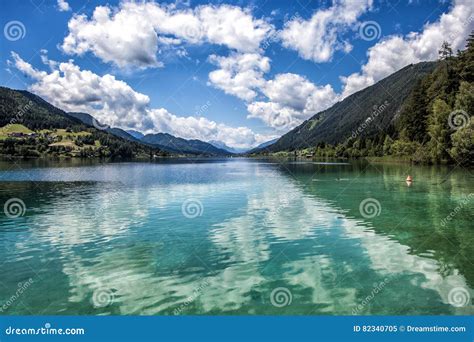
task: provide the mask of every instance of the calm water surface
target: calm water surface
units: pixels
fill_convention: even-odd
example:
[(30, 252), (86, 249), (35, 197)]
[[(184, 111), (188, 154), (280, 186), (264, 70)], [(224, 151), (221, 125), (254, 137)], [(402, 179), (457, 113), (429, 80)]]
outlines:
[[(414, 314), (474, 314), (472, 299), (458, 307), (450, 304), (449, 292), (456, 289), (458, 295), (474, 294), (474, 176), (470, 170), (399, 165), (340, 164), (304, 162), (276, 162), (235, 159), (231, 160), (136, 163), (61, 165), (49, 162), (0, 162), (0, 205), (12, 198), (22, 199), (26, 208), (24, 216), (13, 218), (0, 214), (0, 305), (4, 303), (1, 314), (61, 314), (66, 315), (124, 314), (164, 315), (183, 314), (285, 314), (289, 315)], [(410, 188), (404, 180), (408, 172), (416, 180)], [(359, 207), (366, 198), (370, 200), (365, 212)], [(19, 286), (25, 289), (16, 299)]]

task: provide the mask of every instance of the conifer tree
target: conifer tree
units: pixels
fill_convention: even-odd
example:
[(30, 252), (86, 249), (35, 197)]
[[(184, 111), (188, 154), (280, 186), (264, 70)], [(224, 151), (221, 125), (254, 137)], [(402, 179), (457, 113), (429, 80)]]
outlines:
[(420, 142), (426, 141), (426, 123), (428, 112), (427, 113), (428, 100), (426, 92), (426, 88), (422, 80), (418, 80), (409, 98), (400, 115), (399, 127), (405, 128), (408, 140), (412, 140)]
[(467, 116), (474, 116), (474, 83), (469, 83), (465, 81), (461, 81), (458, 93), (456, 95), (455, 108), (459, 110), (465, 111)]
[(385, 155), (389, 155), (391, 153), (391, 149), (393, 142), (393, 141), (389, 135), (388, 134), (385, 138), (383, 146), (383, 154)]
[(474, 122), (472, 119), (469, 124), (466, 125), (466, 127), (461, 128), (451, 135), (452, 147), (449, 152), (451, 156), (455, 161), (464, 165), (474, 165)]
[(472, 31), (467, 40), (466, 49), (460, 53), (459, 58), (458, 66), (459, 70), (459, 75), (462, 81), (470, 82), (474, 82), (474, 31)]
[(431, 158), (434, 163), (438, 163), (448, 157), (447, 150), (449, 147), (449, 135), (450, 131), (448, 123), (448, 120), (451, 109), (445, 101), (441, 99), (437, 99), (434, 101), (432, 113), (428, 116), (428, 133), (430, 137), (429, 148)]
[(450, 45), (447, 41), (444, 41), (442, 45), (440, 50), (438, 51), (439, 55), (439, 59), (444, 60), (451, 58), (453, 54), (452, 49)]

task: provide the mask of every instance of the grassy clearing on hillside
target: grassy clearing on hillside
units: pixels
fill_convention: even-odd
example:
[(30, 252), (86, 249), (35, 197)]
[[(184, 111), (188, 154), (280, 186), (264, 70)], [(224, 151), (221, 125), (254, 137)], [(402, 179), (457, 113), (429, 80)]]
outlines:
[(74, 142), (69, 140), (64, 140), (66, 141), (56, 142), (48, 145), (51, 146), (59, 146), (70, 147), (74, 149), (79, 149), (79, 148)]
[(9, 154), (20, 153), (25, 156), (38, 156), (42, 154), (52, 152), (60, 155), (67, 154), (71, 156), (80, 155), (84, 150), (89, 152), (94, 151), (101, 147), (101, 141), (83, 138), (92, 136), (92, 133), (86, 131), (74, 132), (64, 129), (57, 129), (51, 130), (45, 129), (37, 131), (33, 131), (20, 124), (9, 124), (0, 128), (0, 141), (5, 142), (3, 147), (15, 144), (18, 148), (9, 147)]
[(35, 133), (26, 127), (20, 124), (9, 124), (5, 126), (0, 128), (0, 140), (3, 140), (9, 137), (9, 134), (16, 133), (28, 134), (33, 133)]
[(60, 136), (67, 139), (70, 138), (72, 139), (76, 137), (83, 136), (88, 136), (92, 134), (86, 131), (74, 132), (69, 132), (65, 129), (49, 130), (44, 129), (37, 132), (33, 131), (21, 124), (9, 124), (0, 128), (0, 139), (6, 139), (10, 135), (14, 133), (30, 134), (32, 133), (45, 134), (49, 134), (55, 136)]
[(74, 137), (83, 136), (87, 136), (92, 134), (89, 132), (84, 131), (76, 132), (67, 132), (67, 130), (66, 129), (48, 130), (45, 129), (43, 130), (38, 131), (38, 133), (55, 135), (56, 136), (68, 137), (69, 136)]

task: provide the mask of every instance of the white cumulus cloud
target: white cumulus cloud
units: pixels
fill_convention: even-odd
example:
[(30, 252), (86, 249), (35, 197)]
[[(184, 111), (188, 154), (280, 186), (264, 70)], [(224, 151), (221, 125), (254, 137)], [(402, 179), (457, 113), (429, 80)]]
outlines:
[(265, 84), (264, 73), (268, 72), (270, 68), (270, 59), (257, 53), (234, 53), (227, 57), (212, 55), (209, 58), (211, 62), (219, 66), (219, 69), (212, 71), (209, 75), (209, 84), (221, 89), (226, 93), (236, 96), (246, 101), (252, 100), (257, 94), (256, 90), (260, 88)]
[(174, 45), (183, 44), (201, 44), (206, 43), (222, 45), (234, 50), (245, 53), (257, 51), (262, 40), (273, 30), (273, 26), (262, 19), (254, 18), (250, 10), (228, 5), (207, 5), (199, 6), (193, 9), (178, 9), (172, 5), (163, 5), (153, 2), (122, 2), (118, 8), (103, 6), (96, 7), (90, 19), (84, 14), (74, 16), (68, 23), (69, 33), (65, 38), (62, 44), (63, 51), (69, 54), (76, 54), (80, 55), (90, 52), (105, 62), (110, 62), (120, 67), (155, 67), (163, 65), (157, 58), (158, 52), (170, 42)]
[(464, 48), (466, 38), (474, 28), (474, 6), (472, 0), (456, 0), (449, 12), (443, 13), (439, 19), (433, 23), (426, 24), (421, 32), (412, 32), (405, 36), (391, 36), (386, 38), (372, 47), (368, 51), (368, 61), (362, 68), (360, 72), (351, 74), (347, 77), (341, 77), (344, 87), (342, 97), (345, 97), (374, 83), (409, 64), (429, 60), (435, 60), (438, 56), (438, 51), (444, 41), (448, 41), (452, 45), (453, 51)]
[(298, 16), (285, 23), (284, 29), (279, 33), (284, 47), (295, 50), (302, 58), (316, 62), (325, 62), (330, 61), (335, 51), (339, 50), (350, 51), (351, 47), (349, 43), (340, 40), (340, 34), (349, 28), (357, 24), (358, 17), (370, 9), (372, 5), (372, 0), (336, 0), (331, 7), (324, 9), (317, 10), (310, 19), (306, 20)]
[(318, 86), (308, 80), (304, 77), (300, 75), (289, 73), (275, 75), (275, 79), (267, 81), (261, 90), (268, 99), (268, 101), (256, 101), (249, 104), (247, 108), (249, 113), (248, 118), (257, 118), (261, 120), (269, 126), (278, 129), (290, 129), (295, 127), (316, 113), (329, 107), (337, 101), (338, 96), (330, 85)]
[(70, 11), (71, 9), (71, 8), (68, 2), (64, 0), (57, 0), (57, 4), (59, 11), (63, 12), (64, 11)]
[(17, 54), (12, 51), (12, 64), (19, 70), (34, 80), (28, 90), (42, 97), (56, 106), (66, 111), (76, 111), (90, 113), (100, 122), (116, 127), (127, 129), (134, 129), (147, 133), (153, 133), (164, 132), (188, 139), (200, 139), (204, 141), (215, 140), (222, 141), (230, 146), (242, 148), (253, 147), (276, 136), (268, 135), (257, 134), (247, 127), (233, 127), (201, 117), (197, 118), (192, 116), (184, 117), (175, 115), (162, 108), (150, 108), (150, 100), (148, 96), (134, 90), (126, 83), (108, 74), (101, 76), (87, 70), (82, 70), (71, 61), (59, 63), (46, 59), (48, 65), (56, 68), (49, 73), (35, 69), (32, 65), (25, 61)]

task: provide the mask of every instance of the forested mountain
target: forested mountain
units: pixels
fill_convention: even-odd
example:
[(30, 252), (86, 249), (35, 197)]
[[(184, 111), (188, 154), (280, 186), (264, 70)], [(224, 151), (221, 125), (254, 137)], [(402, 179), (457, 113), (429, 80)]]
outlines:
[(252, 153), (260, 151), (264, 149), (269, 146), (270, 146), (275, 143), (280, 139), (278, 138), (276, 138), (269, 141), (262, 143), (249, 151), (247, 152), (251, 154)]
[(126, 132), (132, 136), (137, 139), (140, 139), (144, 137), (144, 134), (138, 131), (132, 130), (126, 130)]
[(87, 113), (79, 112), (68, 112), (67, 115), (77, 119), (88, 126), (93, 126), (95, 122), (95, 118), (91, 115)]
[[(301, 149), (317, 146), (319, 143), (332, 144), (340, 143), (354, 136), (361, 138), (373, 136), (379, 134), (381, 129), (385, 130), (392, 124), (395, 117), (399, 113), (404, 102), (411, 92), (416, 82), (432, 72), (436, 66), (436, 62), (424, 62), (414, 65), (410, 65), (385, 78), (377, 83), (350, 96), (326, 110), (317, 114), (280, 138), (276, 143), (267, 147), (267, 151), (275, 151)], [(366, 124), (367, 118), (373, 118), (370, 124)]]
[(65, 129), (71, 126), (78, 125), (84, 128), (80, 121), (70, 117), (63, 111), (53, 106), (39, 97), (26, 91), (20, 90), (15, 90), (4, 87), (0, 87), (0, 127), (13, 123), (18, 123), (22, 122), (25, 126), (32, 130), (60, 128)]
[(271, 145), (277, 141), (278, 141), (279, 138), (274, 138), (276, 139), (273, 139), (269, 141), (262, 143), (255, 148), (259, 149), (257, 148), (263, 148)]
[(155, 155), (167, 155), (164, 151), (157, 148), (120, 138), (106, 131), (98, 129), (89, 124), (84, 124), (82, 120), (93, 118), (85, 113), (81, 113), (81, 118), (75, 117), (55, 107), (39, 97), (29, 92), (0, 87), (0, 153), (5, 155), (20, 156), (34, 156), (51, 155), (60, 156), (128, 158), (139, 157), (149, 157)]
[(265, 148), (255, 151), (258, 155), (284, 151), (300, 151), (310, 155), (326, 157), (343, 157), (347, 158), (388, 155), (407, 158), (414, 162), (432, 163), (449, 162), (461, 164), (473, 164), (474, 130), (472, 117), (474, 110), (474, 33), (467, 40), (466, 50), (458, 51), (455, 56), (448, 43), (444, 43), (440, 50), (440, 59), (436, 62), (425, 62), (407, 66), (377, 83), (350, 96), (326, 110), (317, 114), (283, 136), (275, 143)]
[(164, 133), (152, 134), (144, 135), (136, 131), (126, 131), (122, 129), (114, 127), (108, 127), (99, 122), (92, 116), (86, 113), (67, 113), (88, 125), (95, 125), (100, 127), (104, 127), (104, 130), (116, 136), (130, 141), (137, 142), (158, 148), (164, 151), (175, 154), (208, 155), (228, 155), (232, 153), (228, 150), (217, 147), (212, 144), (197, 140), (188, 140), (176, 137), (170, 134)]
[(179, 138), (167, 133), (159, 133), (155, 134), (148, 134), (143, 137), (141, 141), (148, 144), (160, 146), (165, 149), (171, 152), (175, 153), (184, 154), (205, 155), (209, 155), (224, 156), (232, 154), (225, 150), (216, 147), (211, 144), (198, 140), (194, 139), (188, 140), (181, 138)]

